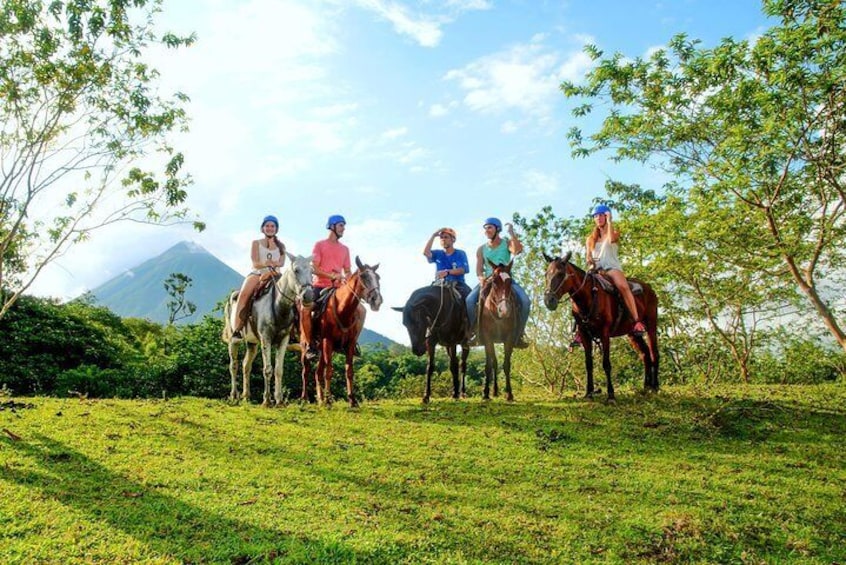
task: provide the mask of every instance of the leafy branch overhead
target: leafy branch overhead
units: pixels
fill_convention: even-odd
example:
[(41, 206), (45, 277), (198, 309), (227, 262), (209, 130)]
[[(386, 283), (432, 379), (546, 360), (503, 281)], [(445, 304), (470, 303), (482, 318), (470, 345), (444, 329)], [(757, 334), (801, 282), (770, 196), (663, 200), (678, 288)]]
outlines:
[(649, 228), (675, 234), (653, 250), (655, 260), (683, 250), (703, 256), (732, 278), (758, 289), (758, 296), (774, 295), (798, 305), (819, 321), (846, 351), (843, 301), (830, 290), (841, 286), (846, 258), (846, 190), (844, 186), (846, 110), (846, 6), (828, 0), (764, 0), (764, 12), (779, 22), (754, 40), (726, 38), (710, 49), (680, 33), (646, 59), (615, 54), (607, 58), (595, 45), (585, 49), (597, 64), (583, 83), (563, 82), (562, 93), (580, 102), (573, 114), (582, 119), (594, 110), (598, 100), (611, 106), (598, 130), (586, 136), (578, 126), (569, 132), (572, 150), (575, 157), (609, 151), (612, 159), (656, 163), (676, 180), (667, 188), (665, 204), (651, 207)]
[[(21, 0), (7, 0), (0, 8), (0, 135), (0, 255), (2, 262), (0, 285), (4, 292), (0, 318), (35, 279), (46, 265), (66, 252), (69, 247), (88, 238), (92, 231), (121, 221), (167, 224), (187, 221), (189, 212), (184, 206), (191, 177), (183, 170), (184, 156), (167, 142), (169, 134), (187, 129), (186, 94), (160, 95), (157, 85), (159, 73), (144, 60), (156, 46), (172, 49), (191, 45), (196, 37), (154, 33), (154, 19), (161, 10), (161, 0), (57, 1), (46, 3)], [(196, 229), (204, 229), (202, 223), (194, 222)]]

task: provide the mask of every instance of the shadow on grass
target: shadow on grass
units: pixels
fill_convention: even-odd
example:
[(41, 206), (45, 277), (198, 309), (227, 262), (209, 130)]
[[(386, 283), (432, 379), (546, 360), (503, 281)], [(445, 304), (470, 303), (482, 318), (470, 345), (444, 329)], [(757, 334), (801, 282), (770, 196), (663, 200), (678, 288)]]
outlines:
[[(38, 468), (22, 470), (6, 464), (0, 475), (0, 480), (18, 483), (34, 495), (52, 499), (86, 516), (93, 523), (103, 523), (130, 536), (144, 544), (157, 557), (175, 559), (184, 563), (250, 563), (273, 562), (298, 563), (345, 562), (386, 562), (377, 554), (359, 552), (341, 543), (324, 541), (286, 534), (278, 530), (257, 527), (225, 516), (214, 514), (117, 474), (90, 458), (49, 437), (37, 436), (34, 440), (7, 442), (6, 446), (35, 463)], [(125, 559), (127, 557), (116, 555), (107, 558)]]
[(660, 443), (662, 439), (674, 442), (708, 440), (737, 441), (755, 449), (754, 443), (769, 441), (790, 442), (833, 434), (842, 437), (846, 432), (846, 410), (809, 405), (789, 400), (773, 400), (708, 396), (698, 397), (642, 394), (621, 397), (612, 405), (601, 400), (567, 399), (554, 402), (527, 402), (507, 403), (497, 400), (489, 402), (459, 401), (440, 401), (427, 405), (410, 405), (395, 412), (380, 415), (420, 424), (481, 427), (494, 425), (510, 431), (534, 434), (548, 445), (550, 441), (580, 441), (602, 442), (606, 428), (614, 426), (608, 441), (617, 441), (620, 433)]

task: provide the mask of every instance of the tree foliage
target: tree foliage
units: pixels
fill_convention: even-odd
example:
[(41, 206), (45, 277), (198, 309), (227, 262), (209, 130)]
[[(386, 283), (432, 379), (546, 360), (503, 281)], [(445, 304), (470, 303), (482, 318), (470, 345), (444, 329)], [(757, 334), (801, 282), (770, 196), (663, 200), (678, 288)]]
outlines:
[[(735, 311), (738, 321), (748, 321), (749, 309), (759, 311), (767, 288), (778, 306), (800, 294), (805, 305), (846, 351), (843, 302), (833, 289), (841, 288), (846, 246), (846, 191), (844, 185), (846, 110), (846, 7), (830, 0), (764, 0), (764, 12), (780, 21), (755, 40), (725, 39), (709, 50), (682, 33), (647, 58), (629, 58), (619, 53), (607, 58), (593, 45), (586, 50), (598, 62), (583, 84), (562, 83), (565, 96), (588, 100), (576, 109), (577, 117), (591, 113), (596, 100), (611, 104), (599, 130), (586, 137), (578, 127), (569, 132), (574, 155), (583, 156), (610, 149), (614, 159), (657, 162), (678, 181), (650, 220), (652, 229), (676, 233), (680, 252), (717, 268), (712, 283), (690, 272), (685, 284), (714, 285), (690, 290), (703, 293), (702, 306), (716, 300), (720, 317), (735, 307), (726, 301), (739, 288), (752, 301), (745, 312)], [(657, 260), (669, 247), (663, 247), (650, 258)]]
[(156, 35), (153, 17), (160, 12), (161, 0), (5, 0), (0, 7), (0, 219), (0, 287), (3, 291), (0, 319), (47, 265), (100, 227), (127, 220), (155, 223), (185, 221), (188, 212), (183, 206), (190, 177), (183, 172), (183, 155), (168, 144), (168, 133), (185, 128), (184, 93), (165, 98), (157, 90), (158, 73), (145, 62), (145, 56), (156, 43), (173, 48), (192, 44), (194, 36)]

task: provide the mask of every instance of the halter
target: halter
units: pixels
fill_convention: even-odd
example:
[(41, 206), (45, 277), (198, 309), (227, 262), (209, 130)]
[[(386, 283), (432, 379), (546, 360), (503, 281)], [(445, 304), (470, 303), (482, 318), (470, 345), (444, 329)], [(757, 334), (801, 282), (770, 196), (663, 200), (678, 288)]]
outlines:
[[(356, 292), (357, 281), (351, 286), (350, 291), (358, 302), (364, 301), (374, 292), (378, 292), (378, 286), (369, 289), (364, 283), (361, 276), (362, 269), (351, 276), (343, 286), (348, 285), (351, 280), (355, 277), (359, 281), (360, 281), (365, 290), (364, 298)], [(343, 333), (346, 333), (353, 325), (352, 321), (348, 326), (345, 326), (338, 315), (337, 306), (338, 300), (336, 299), (332, 304), (332, 312), (336, 322)]]

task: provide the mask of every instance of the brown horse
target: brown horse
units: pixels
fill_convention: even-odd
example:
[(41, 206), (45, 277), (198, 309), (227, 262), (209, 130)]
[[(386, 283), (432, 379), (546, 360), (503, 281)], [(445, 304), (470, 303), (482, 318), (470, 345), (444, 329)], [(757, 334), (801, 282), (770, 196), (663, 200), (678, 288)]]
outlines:
[(635, 279), (628, 279), (643, 289), (633, 294), (642, 320), (647, 329), (647, 341), (641, 336), (630, 335), (634, 322), (617, 296), (606, 290), (598, 274), (591, 272), (587, 273), (570, 262), (571, 255), (569, 251), (565, 257), (553, 258), (543, 254), (548, 262), (544, 300), (549, 310), (554, 310), (565, 293), (571, 298), (573, 315), (576, 320), (585, 354), (585, 364), (587, 376), (587, 398), (594, 395), (592, 345), (594, 339), (598, 340), (601, 348), (603, 368), (607, 378), (608, 400), (614, 400), (614, 391), (611, 379), (610, 338), (627, 335), (633, 347), (640, 355), (645, 371), (644, 389), (657, 391), (659, 387), (658, 375), (659, 357), (657, 338), (657, 297), (651, 286)]
[(505, 393), (507, 401), (514, 401), (510, 380), (511, 366), (511, 356), (515, 341), (515, 330), (519, 316), (517, 299), (512, 287), (511, 269), (513, 261), (506, 265), (489, 263), (494, 270), (486, 280), (480, 293), (479, 324), (478, 336), (480, 342), (485, 348), (485, 380), (483, 399), (490, 400), (490, 385), (493, 380), (493, 395), (498, 397), (497, 372), (497, 360), (494, 343), (502, 343), (504, 348), (503, 371), (506, 381)]
[[(364, 264), (356, 257), (357, 270), (339, 287), (328, 297), (326, 306), (321, 315), (313, 324), (313, 331), (319, 342), (319, 356), (315, 373), (316, 395), (319, 404), (332, 403), (330, 385), (333, 372), (332, 357), (335, 350), (342, 350), (346, 356), (345, 370), (348, 400), (352, 408), (358, 405), (353, 386), (354, 371), (353, 362), (358, 338), (364, 325), (366, 310), (360, 302), (365, 301), (373, 311), (378, 311), (382, 301), (379, 276), (376, 272), (378, 264), (372, 267)], [(303, 384), (302, 399), (307, 400), (307, 388), (308, 376), (311, 370), (311, 361), (306, 355), (306, 344), (301, 342), (302, 378)]]

